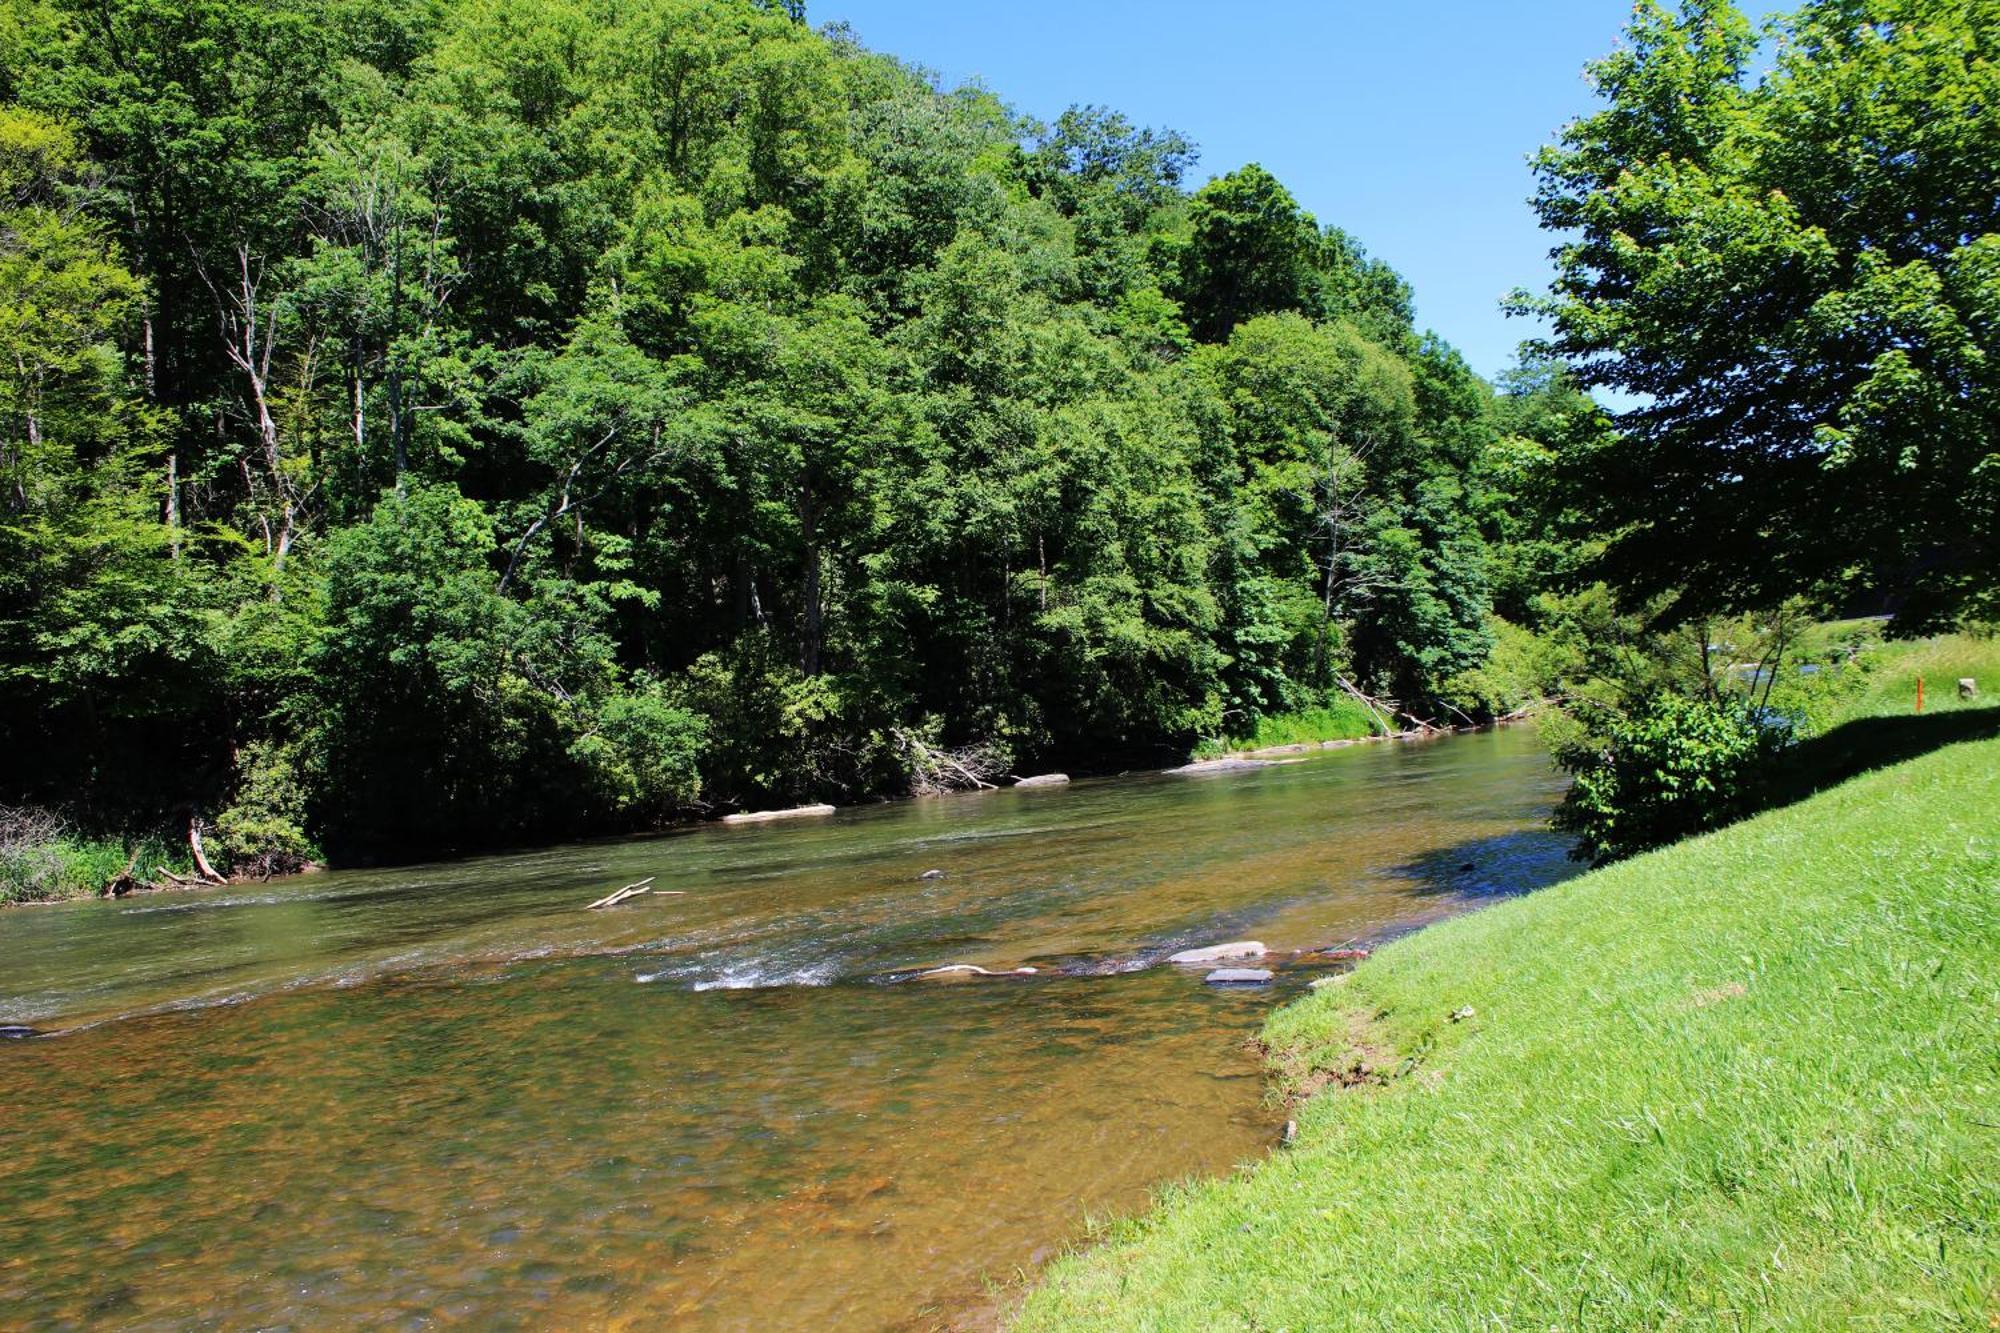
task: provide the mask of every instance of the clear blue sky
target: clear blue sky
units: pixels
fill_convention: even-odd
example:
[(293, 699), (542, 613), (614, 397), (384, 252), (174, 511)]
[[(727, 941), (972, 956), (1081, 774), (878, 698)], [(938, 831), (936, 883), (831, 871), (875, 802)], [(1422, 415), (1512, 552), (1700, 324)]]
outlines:
[(1318, 218), (1346, 229), (1413, 283), (1420, 327), (1435, 328), (1488, 377), (1507, 367), (1530, 326), (1501, 314), (1498, 301), (1514, 286), (1538, 286), (1548, 277), (1548, 245), (1525, 202), (1533, 187), (1525, 157), (1594, 102), (1581, 73), (1584, 63), (1611, 50), (1630, 11), (1629, 0), (1431, 0), (1427, 4), (1362, 0), (1288, 0), (1238, 5), (1177, 0), (1014, 0), (1007, 4), (943, 0), (807, 0), (811, 24), (848, 20), (866, 45), (931, 69), (949, 86), (977, 79), (1023, 113), (1049, 120), (1071, 103), (1097, 103), (1122, 111), (1137, 123), (1176, 128), (1201, 145), (1195, 184), (1255, 160), (1274, 172)]

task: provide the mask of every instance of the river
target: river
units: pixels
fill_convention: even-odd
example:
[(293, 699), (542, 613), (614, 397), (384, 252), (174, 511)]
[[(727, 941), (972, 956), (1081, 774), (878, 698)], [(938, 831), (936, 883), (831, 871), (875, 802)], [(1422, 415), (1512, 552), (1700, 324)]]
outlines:
[[(490, 1327), (923, 1328), (991, 1322), (1025, 1274), (1099, 1218), (1140, 1209), (1163, 1182), (1225, 1172), (1266, 1152), (1279, 1128), (1250, 1042), (1270, 1006), (1301, 991), (1312, 972), (1282, 968), (1273, 987), (1224, 989), (1157, 961), (1176, 948), (1249, 937), (1284, 951), (1370, 941), (1566, 875), (1563, 844), (1540, 827), (1562, 785), (1528, 729), (1354, 748), (1268, 768), (1195, 777), (1154, 774), (848, 810), (813, 822), (720, 828), (445, 863), (0, 914), (0, 1019), (52, 1035), (0, 1042), (0, 1325), (248, 1328), (361, 1323)], [(960, 981), (904, 980), (911, 971), (957, 961), (1037, 973)], [(595, 913), (585, 903), (646, 875), (664, 892)]]

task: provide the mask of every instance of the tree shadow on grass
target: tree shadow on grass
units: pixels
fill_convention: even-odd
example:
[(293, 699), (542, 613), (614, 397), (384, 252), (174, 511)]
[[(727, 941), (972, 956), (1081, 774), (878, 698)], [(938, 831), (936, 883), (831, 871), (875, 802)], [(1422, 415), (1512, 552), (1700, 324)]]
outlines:
[(1946, 710), (1930, 714), (1857, 719), (1786, 750), (1775, 771), (1766, 780), (1753, 814), (1793, 804), (1870, 771), (1908, 761), (1949, 745), (2000, 737), (2000, 707)]
[[(1920, 715), (1863, 718), (1784, 750), (1775, 768), (1761, 780), (1756, 797), (1736, 822), (1798, 802), (1871, 771), (1898, 764), (1951, 745), (2000, 737), (2000, 707), (1959, 708)], [(1566, 855), (1575, 840), (1547, 828), (1473, 840), (1430, 852), (1387, 870), (1388, 875), (1412, 881), (1421, 895), (1450, 894), (1473, 900), (1512, 897), (1582, 874), (1590, 866)]]

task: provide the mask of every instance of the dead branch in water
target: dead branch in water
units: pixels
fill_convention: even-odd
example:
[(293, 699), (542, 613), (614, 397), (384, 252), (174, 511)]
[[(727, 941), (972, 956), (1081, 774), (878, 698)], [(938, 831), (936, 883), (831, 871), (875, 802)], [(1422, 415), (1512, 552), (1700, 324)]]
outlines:
[(651, 892), (651, 886), (656, 877), (650, 876), (645, 879), (628, 885), (605, 897), (587, 905), (586, 910), (597, 910), (615, 906), (629, 899)]

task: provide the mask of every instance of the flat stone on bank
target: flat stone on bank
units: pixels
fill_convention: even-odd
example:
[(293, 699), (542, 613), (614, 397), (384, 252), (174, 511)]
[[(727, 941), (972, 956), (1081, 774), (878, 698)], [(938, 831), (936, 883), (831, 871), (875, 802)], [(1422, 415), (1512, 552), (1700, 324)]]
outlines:
[(801, 818), (827, 816), (836, 813), (835, 806), (828, 804), (815, 804), (780, 810), (738, 813), (724, 816), (722, 822), (726, 824), (741, 824), (760, 823)]
[(1257, 958), (1266, 955), (1267, 949), (1261, 941), (1238, 941), (1177, 952), (1169, 957), (1168, 962), (1173, 964), (1192, 965), (1235, 959)]
[(1205, 977), (1206, 984), (1217, 985), (1259, 985), (1269, 983), (1274, 975), (1270, 970), (1250, 968), (1223, 968), (1211, 972)]

